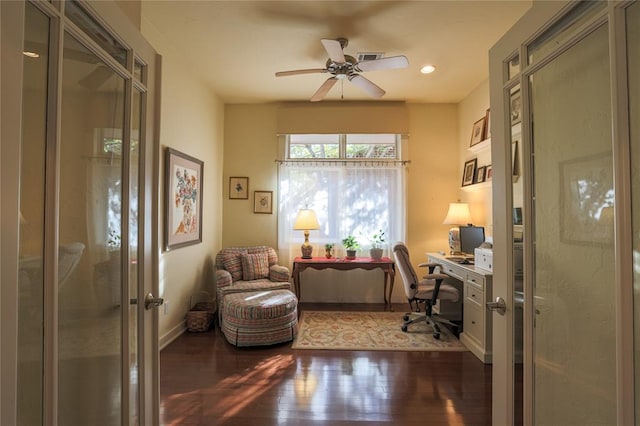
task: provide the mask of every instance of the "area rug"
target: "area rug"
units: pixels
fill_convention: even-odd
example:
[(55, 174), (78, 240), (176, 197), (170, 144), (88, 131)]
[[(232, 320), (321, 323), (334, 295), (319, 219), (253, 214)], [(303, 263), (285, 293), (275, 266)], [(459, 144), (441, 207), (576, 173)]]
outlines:
[(347, 312), (325, 311), (303, 311), (298, 326), (298, 334), (292, 345), (292, 349), (362, 350), (405, 351), (463, 351), (467, 350), (459, 341), (446, 327), (442, 327), (440, 341), (434, 338), (430, 327), (424, 322), (412, 324), (407, 332), (401, 332), (403, 312)]

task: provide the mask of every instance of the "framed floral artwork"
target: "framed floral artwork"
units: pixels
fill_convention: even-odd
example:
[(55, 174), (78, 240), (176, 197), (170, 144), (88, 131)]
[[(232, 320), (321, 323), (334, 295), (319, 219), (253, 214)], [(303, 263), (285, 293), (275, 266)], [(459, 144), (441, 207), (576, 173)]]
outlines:
[(249, 177), (229, 177), (229, 199), (245, 199), (245, 200), (249, 198)]
[(273, 197), (273, 191), (254, 191), (254, 213), (267, 214), (273, 214), (273, 207), (272, 203)]
[(165, 221), (164, 234), (165, 250), (169, 250), (202, 242), (202, 204), (203, 170), (204, 162), (174, 149), (167, 148), (165, 154)]

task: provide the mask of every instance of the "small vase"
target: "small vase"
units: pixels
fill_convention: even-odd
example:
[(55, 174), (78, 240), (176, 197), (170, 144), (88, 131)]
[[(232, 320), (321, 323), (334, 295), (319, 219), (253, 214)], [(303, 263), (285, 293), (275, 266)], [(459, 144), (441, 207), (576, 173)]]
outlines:
[(325, 254), (327, 259), (333, 258), (332, 257), (332, 249), (327, 248), (326, 250), (325, 248)]
[(346, 258), (349, 259), (355, 259), (356, 257), (356, 250), (346, 250)]
[(370, 251), (370, 257), (374, 260), (381, 260), (383, 253), (383, 249), (379, 248), (371, 248)]

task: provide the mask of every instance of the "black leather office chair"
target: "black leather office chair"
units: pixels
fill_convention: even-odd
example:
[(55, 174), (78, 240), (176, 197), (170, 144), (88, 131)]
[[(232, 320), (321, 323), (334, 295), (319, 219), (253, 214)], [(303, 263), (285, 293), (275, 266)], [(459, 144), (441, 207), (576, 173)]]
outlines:
[[(439, 324), (447, 324), (456, 327), (458, 326), (454, 323), (433, 313), (433, 307), (437, 300), (449, 300), (454, 302), (459, 299), (459, 292), (455, 287), (442, 283), (448, 276), (441, 273), (435, 273), (437, 267), (442, 268), (439, 264), (419, 264), (429, 268), (429, 274), (419, 281), (411, 262), (408, 250), (404, 243), (398, 242), (393, 247), (393, 252), (396, 263), (402, 277), (405, 291), (411, 311), (403, 317), (402, 331), (406, 332), (409, 325), (419, 321), (426, 321), (432, 328), (434, 338), (439, 339), (441, 331)], [(421, 302), (425, 304), (424, 312), (421, 312), (420, 306)]]

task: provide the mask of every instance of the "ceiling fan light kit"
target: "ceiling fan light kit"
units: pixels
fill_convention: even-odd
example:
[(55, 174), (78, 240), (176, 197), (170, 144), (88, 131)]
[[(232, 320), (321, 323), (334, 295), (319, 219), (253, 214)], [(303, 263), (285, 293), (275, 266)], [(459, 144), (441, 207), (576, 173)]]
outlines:
[(373, 98), (380, 98), (386, 94), (384, 90), (366, 78), (360, 75), (361, 72), (384, 70), (391, 69), (404, 68), (408, 67), (408, 59), (404, 56), (398, 56), (361, 61), (360, 62), (354, 57), (344, 53), (344, 49), (348, 44), (348, 40), (344, 38), (339, 38), (335, 40), (327, 39), (320, 40), (329, 56), (324, 68), (307, 69), (275, 72), (276, 77), (304, 74), (321, 73), (330, 73), (332, 76), (327, 79), (314, 94), (310, 100), (314, 102), (323, 100), (338, 80), (344, 81), (345, 79), (349, 81)]

